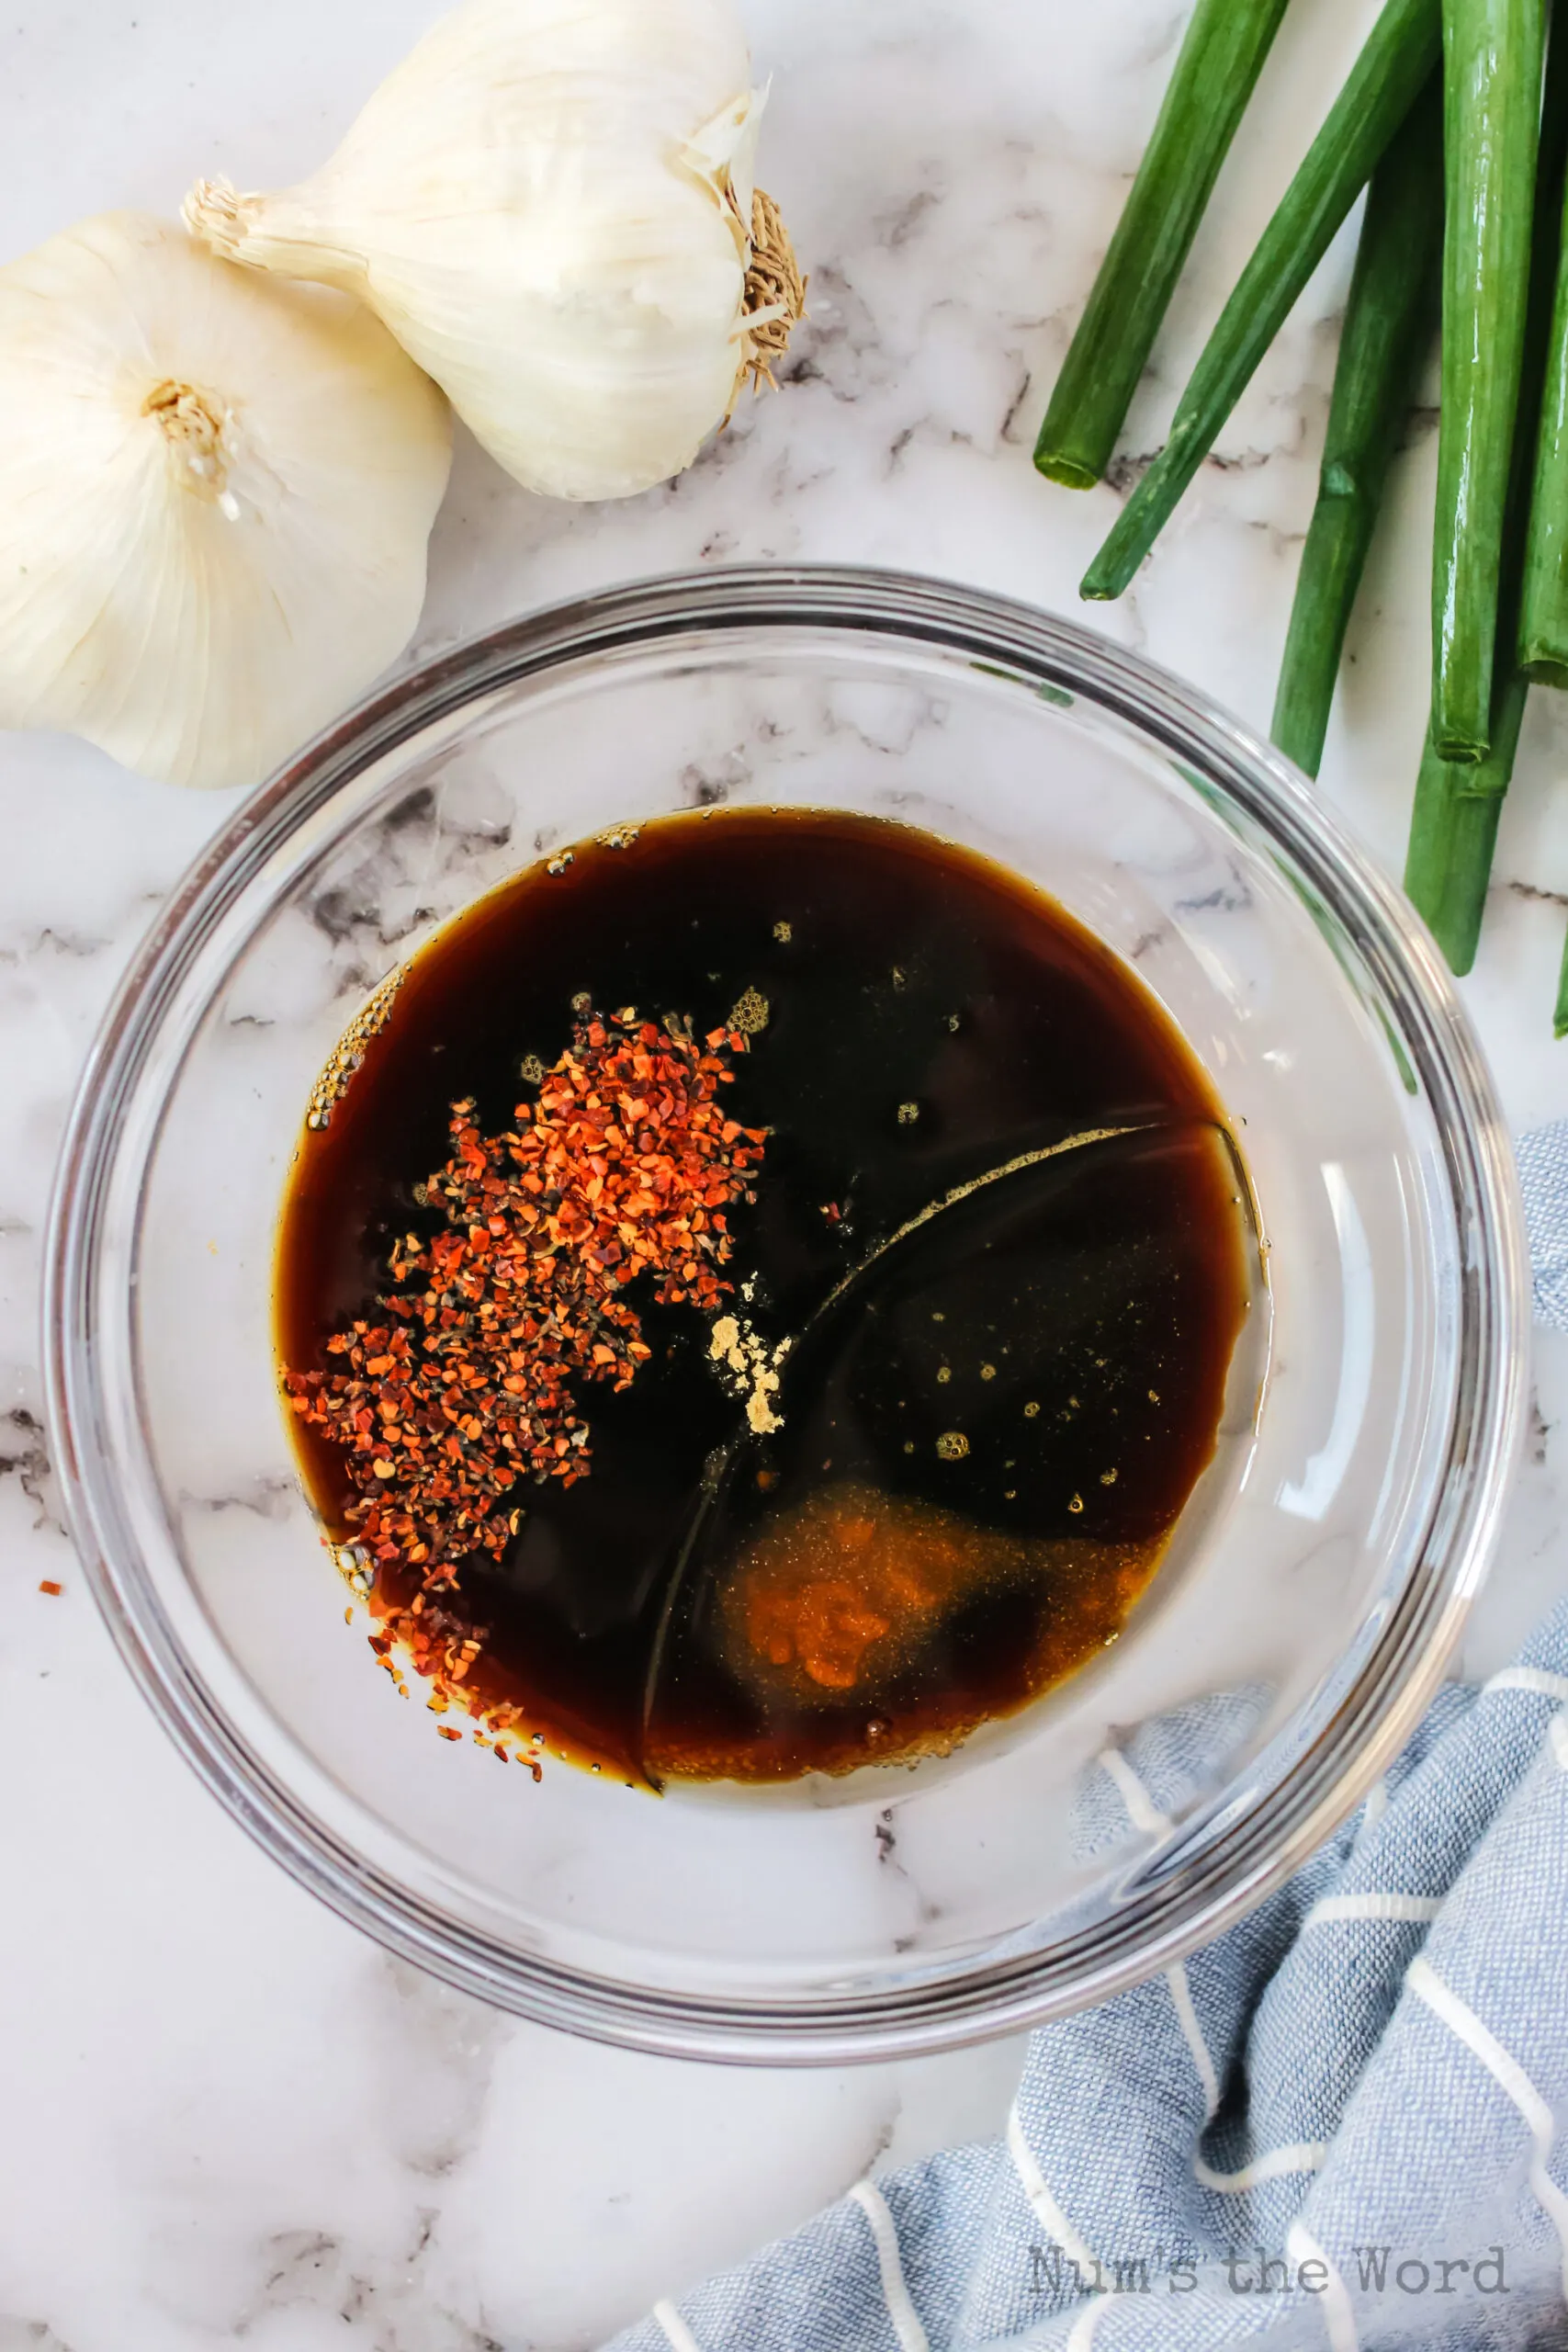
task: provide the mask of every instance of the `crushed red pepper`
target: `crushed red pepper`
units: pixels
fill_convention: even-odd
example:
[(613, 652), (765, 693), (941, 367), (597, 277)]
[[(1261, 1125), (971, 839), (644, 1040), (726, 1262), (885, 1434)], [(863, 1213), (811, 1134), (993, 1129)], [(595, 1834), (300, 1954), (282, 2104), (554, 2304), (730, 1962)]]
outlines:
[(731, 1286), (717, 1271), (731, 1256), (725, 1210), (750, 1193), (748, 1176), (761, 1159), (766, 1134), (727, 1118), (717, 1097), (747, 1040), (738, 1030), (716, 1029), (701, 1041), (671, 1016), (661, 1030), (628, 1012), (603, 1019), (586, 1008), (577, 1021), (570, 1047), (543, 1078), (536, 1104), (516, 1107), (517, 1130), (487, 1137), (475, 1123), (471, 1101), (452, 1106), (452, 1156), (424, 1189), (447, 1223), (425, 1243), (411, 1233), (393, 1250), (384, 1322), (359, 1318), (326, 1343), (344, 1368), (285, 1372), (291, 1409), (342, 1448), (356, 1496), (345, 1514), (365, 1561), (417, 1570), (423, 1589), (409, 1608), (389, 1612), (370, 1644), (397, 1679), (394, 1644), (437, 1686), (436, 1708), (458, 1696), (482, 1645), (470, 1623), (440, 1605), (464, 1558), (479, 1548), (500, 1556), (520, 1521), (517, 1491), (526, 1481), (586, 1476), (592, 1461), (590, 1429), (575, 1399), (581, 1380), (626, 1388), (650, 1352), (625, 1289), (640, 1274), (653, 1277), (655, 1302), (712, 1310)]

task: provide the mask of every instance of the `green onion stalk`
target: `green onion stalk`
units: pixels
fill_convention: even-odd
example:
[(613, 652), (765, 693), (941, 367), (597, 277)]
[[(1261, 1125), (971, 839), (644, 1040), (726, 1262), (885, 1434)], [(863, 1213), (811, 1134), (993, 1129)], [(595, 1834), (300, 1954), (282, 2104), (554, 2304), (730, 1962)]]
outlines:
[(1242, 274), (1179, 402), (1167, 444), (1128, 502), (1081, 583), (1080, 594), (1089, 600), (1120, 596), (1186, 490), (1319, 262), (1416, 100), (1441, 55), (1440, 0), (1388, 0), (1350, 74)]
[(1441, 78), (1436, 71), (1372, 176), (1342, 332), (1315, 505), (1302, 555), (1271, 726), (1272, 741), (1309, 775), (1317, 775), (1346, 632), (1369, 550), (1391, 462), (1436, 325), (1438, 304), (1443, 186)]
[(1551, 352), (1560, 266), (1566, 252), (1562, 232), (1565, 175), (1568, 171), (1568, 18), (1559, 18), (1550, 45), (1541, 107), (1517, 402), (1501, 544), (1495, 560), (1498, 588), (1488, 751), (1481, 760), (1448, 761), (1439, 755), (1429, 726), (1417, 782), (1405, 875), (1405, 888), (1433, 931), (1451, 967), (1461, 976), (1473, 967), (1504, 797), (1511, 781), (1529, 685), (1516, 660), (1543, 394)]
[(1197, 0), (1149, 144), (1057, 379), (1035, 448), (1034, 464), (1048, 478), (1073, 488), (1089, 488), (1103, 475), (1218, 175), (1285, 10), (1286, 0)]
[[(1555, 294), (1551, 322), (1520, 598), (1518, 661), (1530, 679), (1558, 687), (1568, 686), (1568, 234), (1560, 234)], [(1552, 45), (1542, 136), (1542, 180), (1548, 178), (1546, 147), (1558, 119), (1551, 85), (1558, 79), (1556, 61), (1568, 45), (1568, 25), (1560, 21)], [(1560, 230), (1568, 229), (1568, 221), (1560, 217)]]
[(1499, 639), (1500, 557), (1513, 468), (1532, 254), (1545, 30), (1544, 0), (1443, 0), (1446, 174), (1441, 400), (1433, 578), (1432, 738), (1439, 757), (1461, 763), (1484, 760), (1490, 741), (1495, 665)]
[(1477, 948), (1505, 792), (1511, 778), (1528, 693), (1528, 682), (1512, 671), (1505, 678), (1492, 706), (1490, 749), (1482, 763), (1446, 762), (1436, 752), (1429, 728), (1418, 774), (1404, 878), (1405, 890), (1426, 920), (1452, 970), (1461, 976), (1472, 969)]

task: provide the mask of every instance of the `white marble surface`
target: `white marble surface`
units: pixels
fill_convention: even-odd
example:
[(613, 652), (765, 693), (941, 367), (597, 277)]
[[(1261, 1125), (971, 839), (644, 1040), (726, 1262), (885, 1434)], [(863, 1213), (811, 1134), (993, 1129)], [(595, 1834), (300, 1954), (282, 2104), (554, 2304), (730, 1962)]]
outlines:
[[(589, 2346), (650, 2301), (804, 2216), (866, 2168), (999, 2123), (1017, 2047), (845, 2075), (743, 2074), (675, 2066), (571, 2043), (482, 2010), (389, 1960), (293, 1888), (199, 1791), (138, 1701), (102, 1634), (57, 1519), (39, 1418), (36, 1285), (51, 1162), (77, 1065), (119, 969), (161, 896), (231, 804), (141, 785), (66, 741), (0, 741), (0, 2352), (199, 2352), (239, 2337), (269, 2352), (470, 2352)], [(758, 64), (775, 77), (762, 162), (815, 277), (788, 392), (750, 408), (683, 482), (623, 507), (572, 511), (528, 499), (466, 446), (434, 541), (430, 604), (411, 660), (525, 606), (664, 566), (773, 557), (843, 558), (923, 567), (1075, 611), (1075, 582), (1115, 502), (1048, 489), (1028, 466), (1043, 399), (1154, 110), (1185, 10), (1175, 0), (749, 0)], [(309, 167), (431, 13), (427, 0), (17, 0), (0, 24), (0, 254), (8, 257), (80, 214), (123, 203), (169, 210), (197, 171), (274, 184)], [(1134, 592), (1092, 619), (1264, 723), (1312, 485), (1348, 255), (1342, 243), (1320, 275)], [(1568, 896), (1568, 711), (1538, 695), (1504, 826), (1489, 931), (1467, 994), (1517, 1125), (1568, 1112), (1568, 1048), (1551, 1046), (1549, 1013)], [(1380, 855), (1397, 865), (1422, 718), (1430, 418), (1399, 463), (1394, 515), (1365, 592), (1324, 785)], [(1151, 447), (1198, 339), (1374, 12), (1374, 0), (1323, 0), (1292, 12), (1235, 153), (1130, 432), (1134, 452)], [(1560, 1585), (1568, 1345), (1540, 1345), (1534, 1435), (1504, 1555), (1469, 1645), (1473, 1668), (1499, 1657)]]

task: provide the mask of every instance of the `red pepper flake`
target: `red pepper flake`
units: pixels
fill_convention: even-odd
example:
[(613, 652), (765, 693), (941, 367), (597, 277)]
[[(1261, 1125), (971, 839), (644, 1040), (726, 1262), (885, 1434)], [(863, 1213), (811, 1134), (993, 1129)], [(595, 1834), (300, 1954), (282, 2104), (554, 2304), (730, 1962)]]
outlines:
[(38, 1589), (40, 1593), (51, 1597), (61, 1597), (63, 1590), (63, 1585), (56, 1579), (41, 1579)]
[(600, 1016), (580, 1000), (571, 1046), (541, 1080), (536, 1102), (516, 1107), (517, 1131), (487, 1137), (474, 1123), (471, 1101), (452, 1106), (452, 1156), (421, 1191), (446, 1222), (426, 1243), (411, 1234), (393, 1249), (385, 1322), (356, 1319), (327, 1341), (333, 1369), (284, 1374), (291, 1408), (342, 1449), (355, 1498), (345, 1514), (367, 1560), (415, 1568), (426, 1597), (423, 1611), (390, 1610), (372, 1645), (381, 1657), (398, 1641), (438, 1690), (480, 1713), (479, 1697), (461, 1689), (482, 1644), (431, 1598), (456, 1587), (460, 1562), (479, 1550), (501, 1556), (516, 1530), (518, 1485), (558, 1476), (567, 1486), (591, 1472), (590, 1428), (576, 1401), (581, 1382), (626, 1388), (650, 1353), (625, 1288), (641, 1274), (652, 1277), (654, 1302), (712, 1311), (732, 1286), (718, 1272), (732, 1253), (725, 1209), (751, 1194), (749, 1176), (761, 1159), (766, 1135), (727, 1119), (717, 1097), (747, 1040), (738, 1030), (715, 1030), (699, 1043), (686, 1024)]

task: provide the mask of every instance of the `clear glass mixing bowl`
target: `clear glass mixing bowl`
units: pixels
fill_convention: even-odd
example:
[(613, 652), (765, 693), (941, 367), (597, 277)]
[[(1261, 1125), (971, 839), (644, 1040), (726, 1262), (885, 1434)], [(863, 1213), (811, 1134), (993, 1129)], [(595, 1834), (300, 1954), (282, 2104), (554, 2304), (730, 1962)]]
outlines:
[[(1525, 1267), (1510, 1156), (1484, 1068), (1429, 939), (1283, 761), (1187, 687), (1066, 623), (953, 586), (874, 572), (778, 568), (653, 581), (523, 619), (402, 680), (356, 711), (248, 801), (173, 896), (97, 1040), (72, 1120), (55, 1204), (46, 1322), (51, 1415), (73, 1532), (115, 1636), (152, 1705), (200, 1776), (264, 1848), (350, 1920), (471, 1993), (556, 2025), (667, 2053), (819, 2062), (937, 2049), (1060, 2014), (1166, 1966), (1258, 1900), (1344, 1816), (1404, 1740), (1439, 1676), (1493, 1547), (1522, 1417)], [(877, 812), (971, 845), (1035, 879), (1136, 967), (1211, 1071), (1251, 1172), (1265, 1268), (1218, 1451), (1146, 1604), (1096, 1666), (944, 1764), (769, 1791), (686, 1790), (659, 1799), (557, 1764), (540, 1783), (450, 1742), (373, 1667), (299, 1487), (276, 1387), (269, 1312), (276, 1215), (312, 1080), (358, 1003), (434, 928), (522, 865), (614, 824), (719, 800)]]

